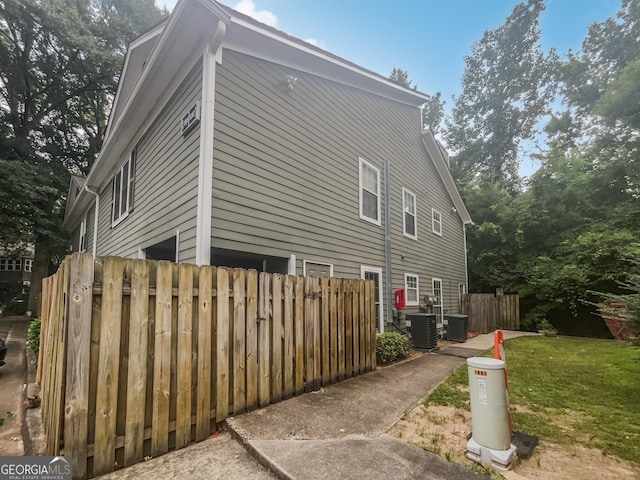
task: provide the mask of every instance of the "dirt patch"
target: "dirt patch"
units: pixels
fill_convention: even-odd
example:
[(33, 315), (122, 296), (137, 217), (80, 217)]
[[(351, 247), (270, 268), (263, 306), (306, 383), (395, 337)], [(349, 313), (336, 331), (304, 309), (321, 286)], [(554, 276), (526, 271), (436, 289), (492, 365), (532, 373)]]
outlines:
[[(520, 460), (513, 471), (529, 480), (590, 480), (601, 478), (640, 480), (640, 467), (615, 457), (604, 455), (600, 450), (583, 447), (579, 445), (562, 446), (542, 443), (535, 448), (532, 458)], [(419, 405), (393, 426), (389, 433), (394, 436), (407, 442), (418, 446), (449, 460), (466, 466), (479, 472), (479, 465), (464, 456), (468, 435), (471, 430), (471, 416), (468, 410), (445, 406), (430, 406), (426, 409), (423, 405)]]

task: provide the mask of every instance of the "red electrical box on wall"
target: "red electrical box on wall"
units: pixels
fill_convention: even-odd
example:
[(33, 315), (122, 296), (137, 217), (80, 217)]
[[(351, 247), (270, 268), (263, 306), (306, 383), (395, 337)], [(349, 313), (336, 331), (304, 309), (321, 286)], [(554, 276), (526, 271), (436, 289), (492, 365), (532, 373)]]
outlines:
[(405, 308), (405, 294), (404, 289), (397, 289), (399, 290), (395, 290), (395, 308), (399, 310), (401, 310)]

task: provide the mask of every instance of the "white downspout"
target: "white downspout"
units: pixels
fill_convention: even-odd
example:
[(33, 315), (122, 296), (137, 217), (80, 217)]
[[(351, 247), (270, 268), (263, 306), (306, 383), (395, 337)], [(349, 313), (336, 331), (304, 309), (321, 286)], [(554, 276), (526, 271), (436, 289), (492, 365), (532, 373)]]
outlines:
[(85, 185), (84, 188), (90, 194), (94, 195), (95, 199), (94, 222), (93, 240), (92, 253), (93, 257), (95, 258), (97, 254), (97, 244), (98, 224), (99, 202), (99, 193), (96, 191), (90, 189), (88, 185)]
[(465, 277), (466, 289), (466, 293), (469, 293), (469, 289), (468, 268), (468, 258), (466, 234), (466, 225), (467, 224), (463, 223), (463, 243), (464, 247), (465, 269)]

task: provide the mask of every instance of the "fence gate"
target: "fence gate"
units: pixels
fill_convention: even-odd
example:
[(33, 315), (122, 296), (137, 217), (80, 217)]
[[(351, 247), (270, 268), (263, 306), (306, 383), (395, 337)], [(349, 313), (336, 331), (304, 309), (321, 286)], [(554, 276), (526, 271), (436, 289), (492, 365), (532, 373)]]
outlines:
[(469, 319), (469, 330), (481, 333), (490, 333), (497, 329), (516, 330), (520, 329), (519, 295), (515, 294), (504, 295), (502, 289), (497, 289), (496, 294), (476, 293), (462, 295), (462, 313), (468, 315)]

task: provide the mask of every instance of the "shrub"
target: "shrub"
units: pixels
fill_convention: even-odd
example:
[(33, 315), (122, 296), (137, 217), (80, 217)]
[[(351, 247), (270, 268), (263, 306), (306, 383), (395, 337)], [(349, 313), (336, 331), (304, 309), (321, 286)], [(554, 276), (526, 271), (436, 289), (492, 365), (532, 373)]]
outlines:
[(27, 339), (27, 346), (37, 353), (39, 349), (41, 322), (41, 318), (34, 318), (31, 322), (28, 328)]
[(409, 341), (408, 337), (402, 334), (394, 332), (387, 332), (377, 335), (376, 354), (378, 363), (383, 365), (408, 356), (410, 352)]

